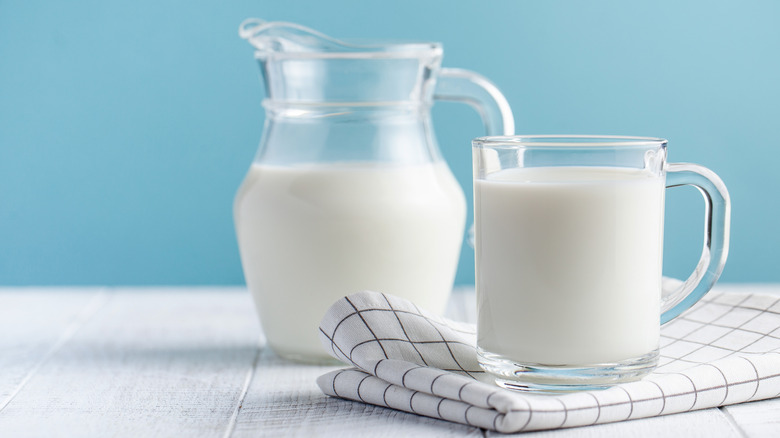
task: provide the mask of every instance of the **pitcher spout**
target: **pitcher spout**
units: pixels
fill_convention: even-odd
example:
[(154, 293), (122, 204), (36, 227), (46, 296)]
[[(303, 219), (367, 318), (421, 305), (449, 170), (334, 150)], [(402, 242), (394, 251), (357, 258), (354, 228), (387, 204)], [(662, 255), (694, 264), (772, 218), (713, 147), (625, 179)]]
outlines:
[(442, 48), (440, 43), (428, 42), (347, 41), (334, 38), (299, 24), (286, 22), (270, 22), (251, 17), (240, 24), (239, 36), (249, 42), (253, 47), (265, 81), (267, 97), (273, 101), (309, 104), (353, 103), (364, 104), (381, 104), (405, 102), (430, 102), (442, 59)]
[(239, 28), (239, 36), (249, 42), (257, 51), (258, 56), (267, 55), (275, 53), (304, 53), (337, 52), (355, 50), (361, 50), (360, 46), (348, 43), (334, 38), (312, 29), (299, 24), (287, 22), (270, 22), (255, 18), (249, 18), (242, 22)]

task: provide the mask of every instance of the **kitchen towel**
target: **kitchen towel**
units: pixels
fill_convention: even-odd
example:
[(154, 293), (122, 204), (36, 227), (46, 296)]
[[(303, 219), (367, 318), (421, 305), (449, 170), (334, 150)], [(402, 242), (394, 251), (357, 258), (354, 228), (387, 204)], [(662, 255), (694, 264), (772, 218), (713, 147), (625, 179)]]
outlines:
[(475, 326), (435, 316), (400, 297), (365, 291), (340, 299), (328, 311), (320, 324), (320, 338), (330, 354), (351, 367), (326, 374), (317, 379), (318, 386), (328, 395), (506, 433), (581, 426), (684, 412), (780, 396), (780, 297), (761, 294), (740, 294), (712, 292), (681, 316), (662, 327), (660, 364), (654, 372), (640, 381), (622, 384), (607, 389), (555, 395), (528, 394), (497, 387), (477, 364)]

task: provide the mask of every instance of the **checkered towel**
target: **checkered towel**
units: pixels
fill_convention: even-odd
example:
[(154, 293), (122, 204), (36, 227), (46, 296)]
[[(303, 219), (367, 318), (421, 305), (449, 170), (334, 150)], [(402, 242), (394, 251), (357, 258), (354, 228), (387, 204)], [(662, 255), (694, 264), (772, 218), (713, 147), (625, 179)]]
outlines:
[(476, 359), (474, 326), (437, 317), (398, 297), (365, 291), (341, 299), (328, 310), (320, 326), (321, 340), (331, 355), (353, 367), (324, 374), (316, 381), (325, 394), (501, 432), (513, 432), (571, 427), (663, 415), (776, 397), (780, 396), (780, 297), (758, 294), (711, 293), (691, 309), (662, 328), (660, 366), (644, 380), (618, 385), (609, 389), (551, 396), (521, 393), (500, 388), (479, 367)]

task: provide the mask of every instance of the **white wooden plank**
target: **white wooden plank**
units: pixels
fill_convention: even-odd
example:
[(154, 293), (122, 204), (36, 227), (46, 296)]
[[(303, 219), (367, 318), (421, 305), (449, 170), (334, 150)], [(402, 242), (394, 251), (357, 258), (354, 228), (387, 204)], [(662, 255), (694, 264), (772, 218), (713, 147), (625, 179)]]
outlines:
[(520, 436), (524, 438), (596, 438), (609, 437), (632, 438), (682, 437), (691, 438), (738, 438), (742, 437), (739, 431), (717, 408), (706, 410), (614, 423), (575, 428), (507, 435), (490, 432), (487, 436), (497, 437)]
[(767, 294), (780, 295), (780, 284), (762, 283), (719, 283), (712, 289), (717, 291), (733, 293), (752, 293)]
[(323, 395), (317, 387), (315, 381), (318, 376), (339, 367), (302, 365), (280, 359), (269, 350), (265, 350), (258, 361), (254, 377), (244, 400), (231, 436), (235, 438), (267, 436), (272, 437), (307, 437), (317, 436), (352, 437), (395, 437), (466, 436), (481, 437), (483, 432), (479, 429), (350, 401), (332, 398)]
[(0, 414), (0, 430), (3, 436), (167, 436), (220, 437), (225, 434), (258, 350), (259, 328), (249, 294), (235, 289), (220, 292), (191, 290), (123, 290), (112, 292), (108, 303), (43, 365), (22, 390)]
[(729, 416), (730, 416), (747, 437), (754, 438), (775, 438), (780, 437), (780, 399), (775, 399), (733, 405), (721, 408)]
[[(11, 393), (27, 375), (27, 383), (0, 413), (0, 436), (236, 436), (481, 436), (481, 430), (352, 402), (328, 398), (320, 393), (313, 380), (331, 368), (286, 363), (268, 351), (257, 356), (260, 332), (248, 293), (237, 287), (224, 290), (183, 288), (178, 290), (166, 289), (119, 290), (98, 298), (98, 290), (0, 291), (0, 389)], [(704, 411), (583, 428), (525, 434), (524, 436), (558, 435), (597, 436), (704, 436), (711, 437), (740, 436), (736, 424), (749, 436), (778, 436), (780, 401), (773, 400)], [(474, 322), (474, 293), (467, 287), (453, 294), (450, 317)], [(771, 293), (780, 293), (780, 285), (723, 285), (720, 290)]]
[(51, 288), (1, 288), (0, 293), (0, 412), (43, 364), (50, 357), (96, 312), (105, 301), (104, 288), (79, 289)]

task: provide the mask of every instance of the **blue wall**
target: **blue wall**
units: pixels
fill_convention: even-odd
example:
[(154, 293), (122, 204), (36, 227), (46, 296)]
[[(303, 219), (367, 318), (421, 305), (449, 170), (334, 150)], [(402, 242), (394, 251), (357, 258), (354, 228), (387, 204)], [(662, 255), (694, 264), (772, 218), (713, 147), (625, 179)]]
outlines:
[[(593, 1), (346, 1), (200, 1), (50, 2), (0, 0), (0, 284), (238, 284), (243, 282), (230, 212), (233, 196), (250, 162), (261, 134), (263, 93), (250, 47), (237, 37), (237, 25), (248, 16), (299, 22), (335, 36), (435, 40), (445, 43), (445, 66), (475, 69), (495, 81), (513, 105), (519, 133), (577, 133), (661, 136), (669, 138), (672, 161), (695, 161), (716, 170), (730, 187), (733, 203), (732, 251), (722, 280), (736, 282), (780, 282), (780, 195), (780, 147), (780, 1), (668, 0), (653, 2)], [(669, 191), (666, 246), (666, 274), (685, 275), (695, 264), (701, 244), (701, 202), (693, 188)], [(439, 142), (459, 180), (470, 193), (470, 139), (481, 134), (480, 120), (469, 108), (440, 103), (433, 109)], [(456, 282), (473, 282), (473, 251), (465, 248)]]

